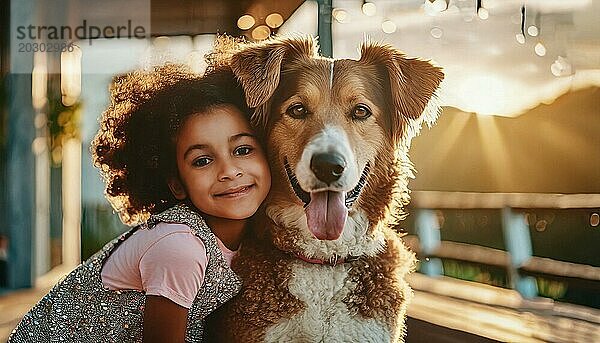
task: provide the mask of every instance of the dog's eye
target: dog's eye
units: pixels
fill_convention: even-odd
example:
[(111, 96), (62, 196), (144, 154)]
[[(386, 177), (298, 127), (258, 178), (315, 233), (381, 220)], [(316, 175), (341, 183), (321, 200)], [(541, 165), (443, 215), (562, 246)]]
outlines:
[(302, 119), (306, 117), (308, 113), (307, 109), (301, 104), (294, 104), (289, 107), (286, 112), (287, 114), (296, 119)]
[(372, 113), (368, 106), (361, 104), (359, 104), (353, 109), (352, 114), (352, 118), (354, 119), (358, 119), (360, 120), (365, 119), (372, 115)]

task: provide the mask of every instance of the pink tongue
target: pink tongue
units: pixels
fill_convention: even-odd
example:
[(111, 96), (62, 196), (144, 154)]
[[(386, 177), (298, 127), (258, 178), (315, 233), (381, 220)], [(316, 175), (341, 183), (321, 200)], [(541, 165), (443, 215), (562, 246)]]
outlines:
[(307, 218), (308, 227), (315, 237), (321, 240), (336, 240), (342, 234), (345, 223), (347, 217), (348, 211), (344, 203), (344, 192), (337, 192), (323, 191), (321, 192), (314, 192), (310, 194), (311, 200), (305, 210)]

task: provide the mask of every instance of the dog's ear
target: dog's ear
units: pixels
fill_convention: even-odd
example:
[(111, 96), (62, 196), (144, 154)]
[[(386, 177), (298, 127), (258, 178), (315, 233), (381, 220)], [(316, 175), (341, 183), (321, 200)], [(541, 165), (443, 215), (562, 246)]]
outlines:
[[(395, 113), (391, 115), (392, 136), (404, 135), (402, 124), (406, 119), (416, 120), (421, 119), (432, 121), (436, 120), (438, 109), (436, 105), (433, 109), (427, 107), (444, 77), (441, 68), (434, 66), (429, 62), (413, 58), (408, 58), (400, 51), (388, 45), (379, 45), (371, 43), (364, 43), (361, 48), (361, 62), (379, 67), (388, 79), (391, 96), (390, 102)], [(421, 118), (429, 114), (431, 118)], [(436, 113), (423, 113), (431, 111)]]
[[(250, 108), (256, 108), (266, 103), (274, 93), (279, 83), (281, 71), (281, 67), (284, 60), (294, 58), (312, 57), (317, 56), (318, 48), (314, 39), (310, 36), (291, 36), (282, 38), (274, 38), (258, 43), (249, 45), (232, 56), (230, 64), (233, 72), (240, 82), (245, 93), (247, 103)], [(253, 118), (254, 121), (261, 121), (265, 118)]]

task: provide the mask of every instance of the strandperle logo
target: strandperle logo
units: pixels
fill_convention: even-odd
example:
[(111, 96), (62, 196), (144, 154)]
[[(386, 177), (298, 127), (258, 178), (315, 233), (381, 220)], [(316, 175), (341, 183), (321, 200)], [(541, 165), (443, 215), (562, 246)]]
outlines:
[(102, 27), (94, 25), (88, 25), (88, 21), (84, 19), (82, 25), (74, 27), (70, 26), (48, 26), (44, 25), (40, 26), (35, 25), (19, 26), (16, 28), (17, 32), (16, 38), (20, 40), (28, 39), (31, 40), (38, 40), (42, 42), (49, 42), (53, 40), (67, 41), (80, 40), (88, 40), (90, 45), (92, 45), (93, 40), (101, 38), (109, 39), (132, 38), (142, 39), (146, 38), (146, 29), (139, 25), (134, 27), (131, 20), (128, 20), (126, 25), (120, 25), (116, 26), (108, 25)]
[(54, 63), (62, 58), (62, 54), (77, 51), (86, 56), (88, 61), (93, 61), (93, 73), (115, 72), (110, 60), (129, 59), (143, 54), (144, 48), (152, 34), (151, 25), (151, 0), (43, 0), (20, 0), (10, 2), (10, 60), (15, 62), (10, 64), (11, 73), (31, 73), (34, 60), (45, 65), (48, 73), (60, 73), (61, 63)]

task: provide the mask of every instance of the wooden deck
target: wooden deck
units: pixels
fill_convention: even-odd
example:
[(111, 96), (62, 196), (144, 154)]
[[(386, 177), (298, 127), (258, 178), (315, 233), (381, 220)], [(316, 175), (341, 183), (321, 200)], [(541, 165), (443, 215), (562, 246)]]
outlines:
[[(455, 330), (459, 332), (449, 331), (447, 335), (438, 337), (436, 332), (431, 334), (436, 340), (430, 342), (481, 342), (483, 338), (493, 341), (526, 343), (527, 342), (600, 342), (600, 310), (586, 307), (556, 302), (546, 298), (539, 298), (532, 300), (523, 299), (516, 291), (444, 277), (433, 278), (418, 274), (412, 274), (409, 280), (415, 292), (415, 296), (409, 308), (408, 312), (414, 326), (424, 334), (428, 334), (423, 328), (436, 331)], [(421, 342), (418, 332), (411, 332), (411, 320), (409, 320), (408, 342)], [(460, 332), (469, 334), (461, 336)]]
[(41, 299), (52, 287), (56, 283), (65, 275), (69, 273), (73, 268), (61, 265), (53, 269), (43, 276), (37, 279), (35, 287), (27, 289), (18, 290), (7, 293), (0, 296), (0, 342), (6, 342), (11, 332), (21, 319), (23, 315)]
[[(579, 306), (554, 302), (548, 299), (541, 298), (533, 300), (525, 300), (515, 291), (444, 277), (433, 278), (415, 273), (408, 278), (414, 290), (415, 296), (408, 310), (409, 317), (407, 322), (408, 332), (406, 342), (450, 343), (507, 342), (579, 342), (583, 343), (600, 342), (600, 310)], [(37, 282), (35, 288), (13, 292), (0, 297), (0, 342), (4, 342), (19, 320), (68, 270), (55, 269)]]

